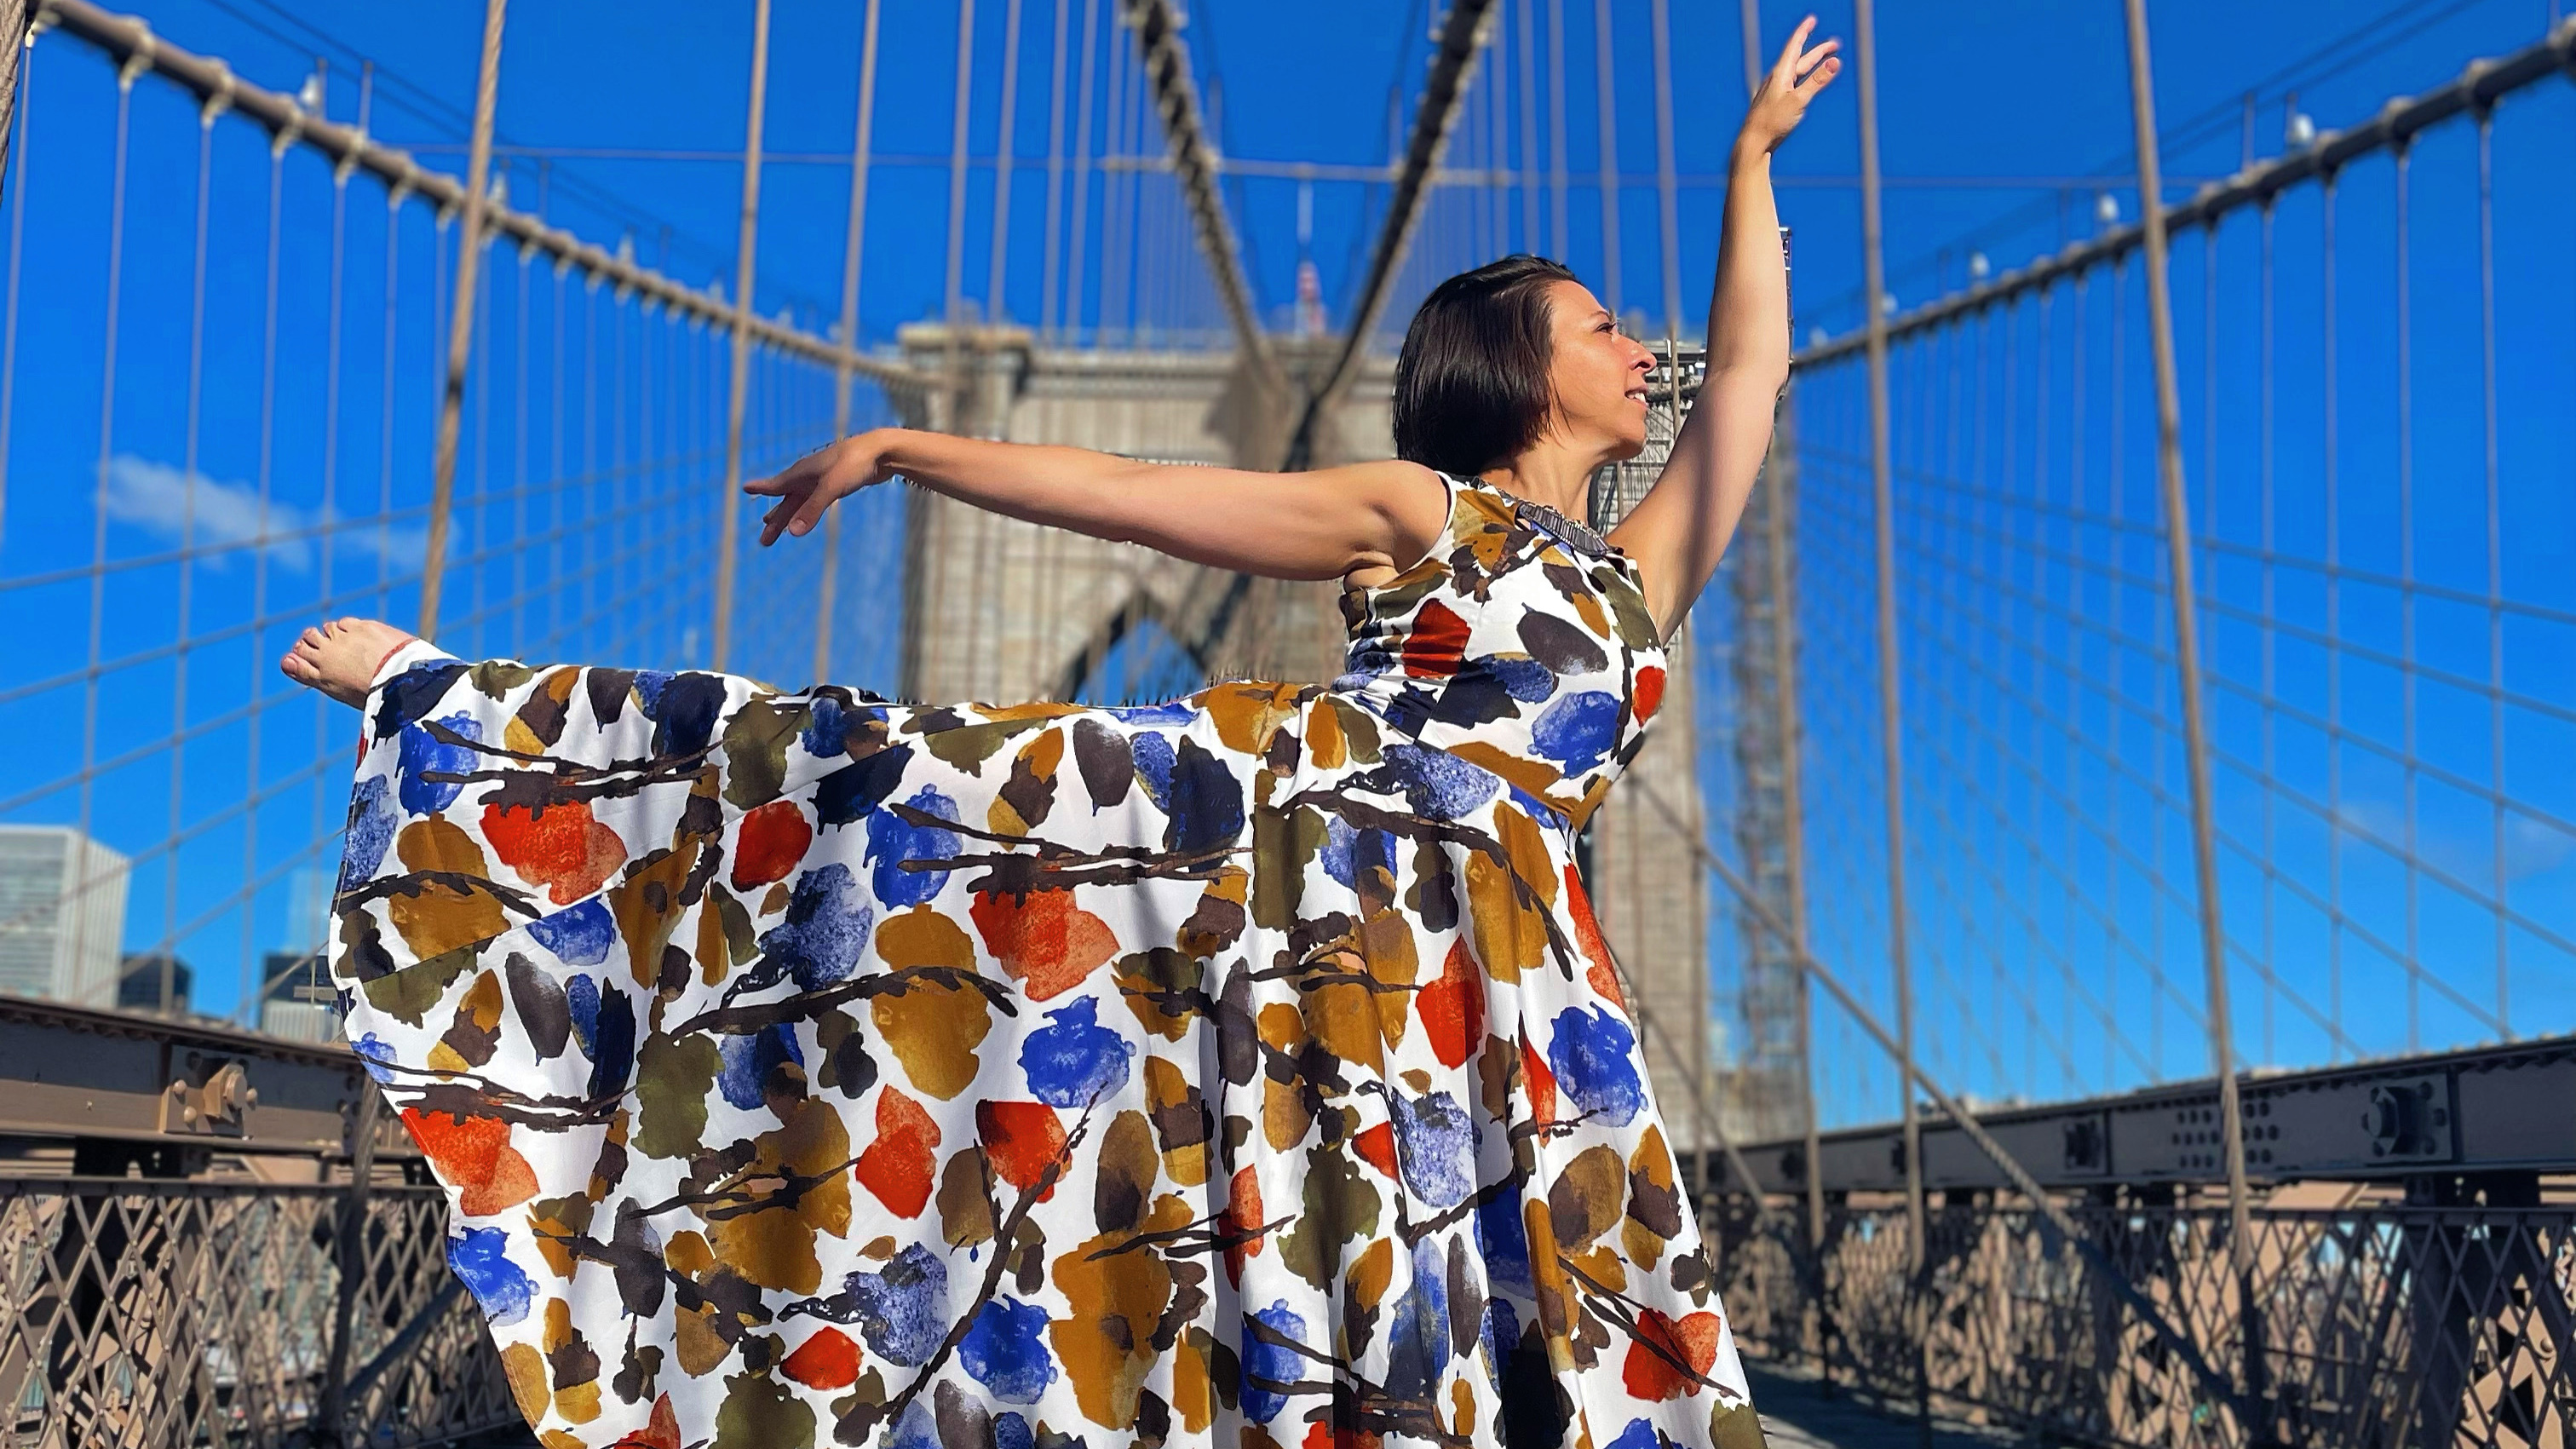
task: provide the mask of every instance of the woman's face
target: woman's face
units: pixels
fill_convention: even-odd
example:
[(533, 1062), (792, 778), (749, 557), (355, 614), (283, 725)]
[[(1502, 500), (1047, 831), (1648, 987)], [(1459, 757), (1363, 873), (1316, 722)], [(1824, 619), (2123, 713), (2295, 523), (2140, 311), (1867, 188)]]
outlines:
[(1560, 439), (1580, 449), (1599, 448), (1606, 462), (1630, 459), (1643, 451), (1647, 434), (1646, 384), (1655, 358), (1642, 344), (1619, 333), (1609, 311), (1580, 282), (1558, 281), (1549, 286), (1553, 354), (1550, 381), (1557, 412), (1551, 428)]

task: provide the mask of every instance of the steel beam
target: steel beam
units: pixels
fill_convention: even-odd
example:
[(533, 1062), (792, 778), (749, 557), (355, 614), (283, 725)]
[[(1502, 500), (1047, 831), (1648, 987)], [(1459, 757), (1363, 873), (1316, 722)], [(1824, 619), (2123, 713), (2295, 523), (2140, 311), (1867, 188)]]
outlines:
[[(2239, 1079), (2249, 1179), (2265, 1185), (2299, 1181), (2382, 1181), (2502, 1173), (2555, 1175), (2576, 1173), (2576, 1079), (2576, 1035)], [(2045, 1106), (1979, 1110), (1975, 1120), (2041, 1185), (2057, 1192), (2121, 1186), (2219, 1188), (2226, 1184), (2218, 1083), (2202, 1078)], [(1822, 1133), (1817, 1156), (1798, 1137), (1740, 1145), (1765, 1193), (1804, 1193), (1813, 1181), (1826, 1193), (1902, 1191), (1896, 1123)], [(1922, 1123), (1925, 1186), (1942, 1191), (2010, 1191), (2015, 1184), (1950, 1120), (1935, 1114)]]

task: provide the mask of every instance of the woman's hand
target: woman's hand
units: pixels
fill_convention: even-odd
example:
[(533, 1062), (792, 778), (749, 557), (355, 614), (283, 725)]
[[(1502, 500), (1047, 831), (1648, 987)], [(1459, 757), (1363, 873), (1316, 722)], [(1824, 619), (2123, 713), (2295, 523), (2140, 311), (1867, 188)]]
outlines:
[(1817, 23), (1812, 15), (1799, 24), (1755, 95), (1739, 136), (1739, 146), (1763, 156), (1774, 150), (1802, 121), (1811, 101), (1839, 71), (1841, 63), (1835, 56), (1840, 40), (1831, 38), (1809, 50), (1804, 44)]
[(784, 534), (804, 535), (812, 530), (825, 512), (837, 499), (891, 478), (895, 471), (886, 460), (885, 438), (875, 430), (841, 439), (804, 456), (776, 475), (744, 484), (744, 493), (779, 498), (763, 517), (760, 544), (766, 548)]

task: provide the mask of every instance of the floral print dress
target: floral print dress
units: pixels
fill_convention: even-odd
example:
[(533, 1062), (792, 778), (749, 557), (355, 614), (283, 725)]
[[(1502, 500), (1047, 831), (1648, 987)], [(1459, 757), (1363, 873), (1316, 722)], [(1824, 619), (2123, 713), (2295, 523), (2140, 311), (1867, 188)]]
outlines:
[(1384, 587), (1349, 595), (1350, 671), (1329, 687), (1237, 681), (1150, 708), (907, 706), (830, 685), (786, 694), (734, 676), (458, 661), (417, 642), (388, 661), (370, 693), (335, 915), (333, 962), (355, 1045), (453, 1199), (449, 1260), (486, 1312), (515, 1398), (548, 1449), (873, 1445), (896, 1449), (1096, 1449), (1148, 1443), (1233, 1448), (1759, 1445), (1760, 1432), (1611, 960), (1572, 864), (1572, 839), (1637, 748), (1664, 690), (1663, 656), (1629, 561), (1581, 548), (1481, 481), (1452, 479), (1447, 539)]

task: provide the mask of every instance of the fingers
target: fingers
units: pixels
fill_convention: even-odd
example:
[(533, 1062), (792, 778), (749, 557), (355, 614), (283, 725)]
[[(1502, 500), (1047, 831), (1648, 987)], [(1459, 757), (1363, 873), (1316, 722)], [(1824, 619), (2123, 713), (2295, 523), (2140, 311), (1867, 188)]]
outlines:
[(811, 486), (813, 470), (808, 467), (809, 460), (802, 459), (777, 473), (765, 478), (748, 481), (742, 485), (743, 493), (761, 496), (779, 496), (801, 485)]
[(783, 498), (763, 515), (760, 543), (763, 548), (772, 545), (789, 530), (793, 521), (809, 511), (817, 518), (832, 500), (829, 490), (814, 488), (796, 496)]
[(1841, 64), (1840, 59), (1829, 56), (1822, 60), (1795, 89), (1794, 93), (1804, 102), (1811, 99), (1840, 72)]
[(1794, 68), (1794, 75), (1803, 76), (1839, 50), (1840, 42), (1838, 38), (1830, 38), (1799, 56)]
[(1787, 71), (1802, 52), (1806, 38), (1813, 30), (1817, 22), (1813, 15), (1809, 15), (1797, 26), (1785, 45), (1773, 69), (1775, 73)]
[(808, 498), (795, 511), (786, 525), (789, 532), (799, 537), (807, 535), (816, 525), (833, 500), (818, 490), (816, 494)]

